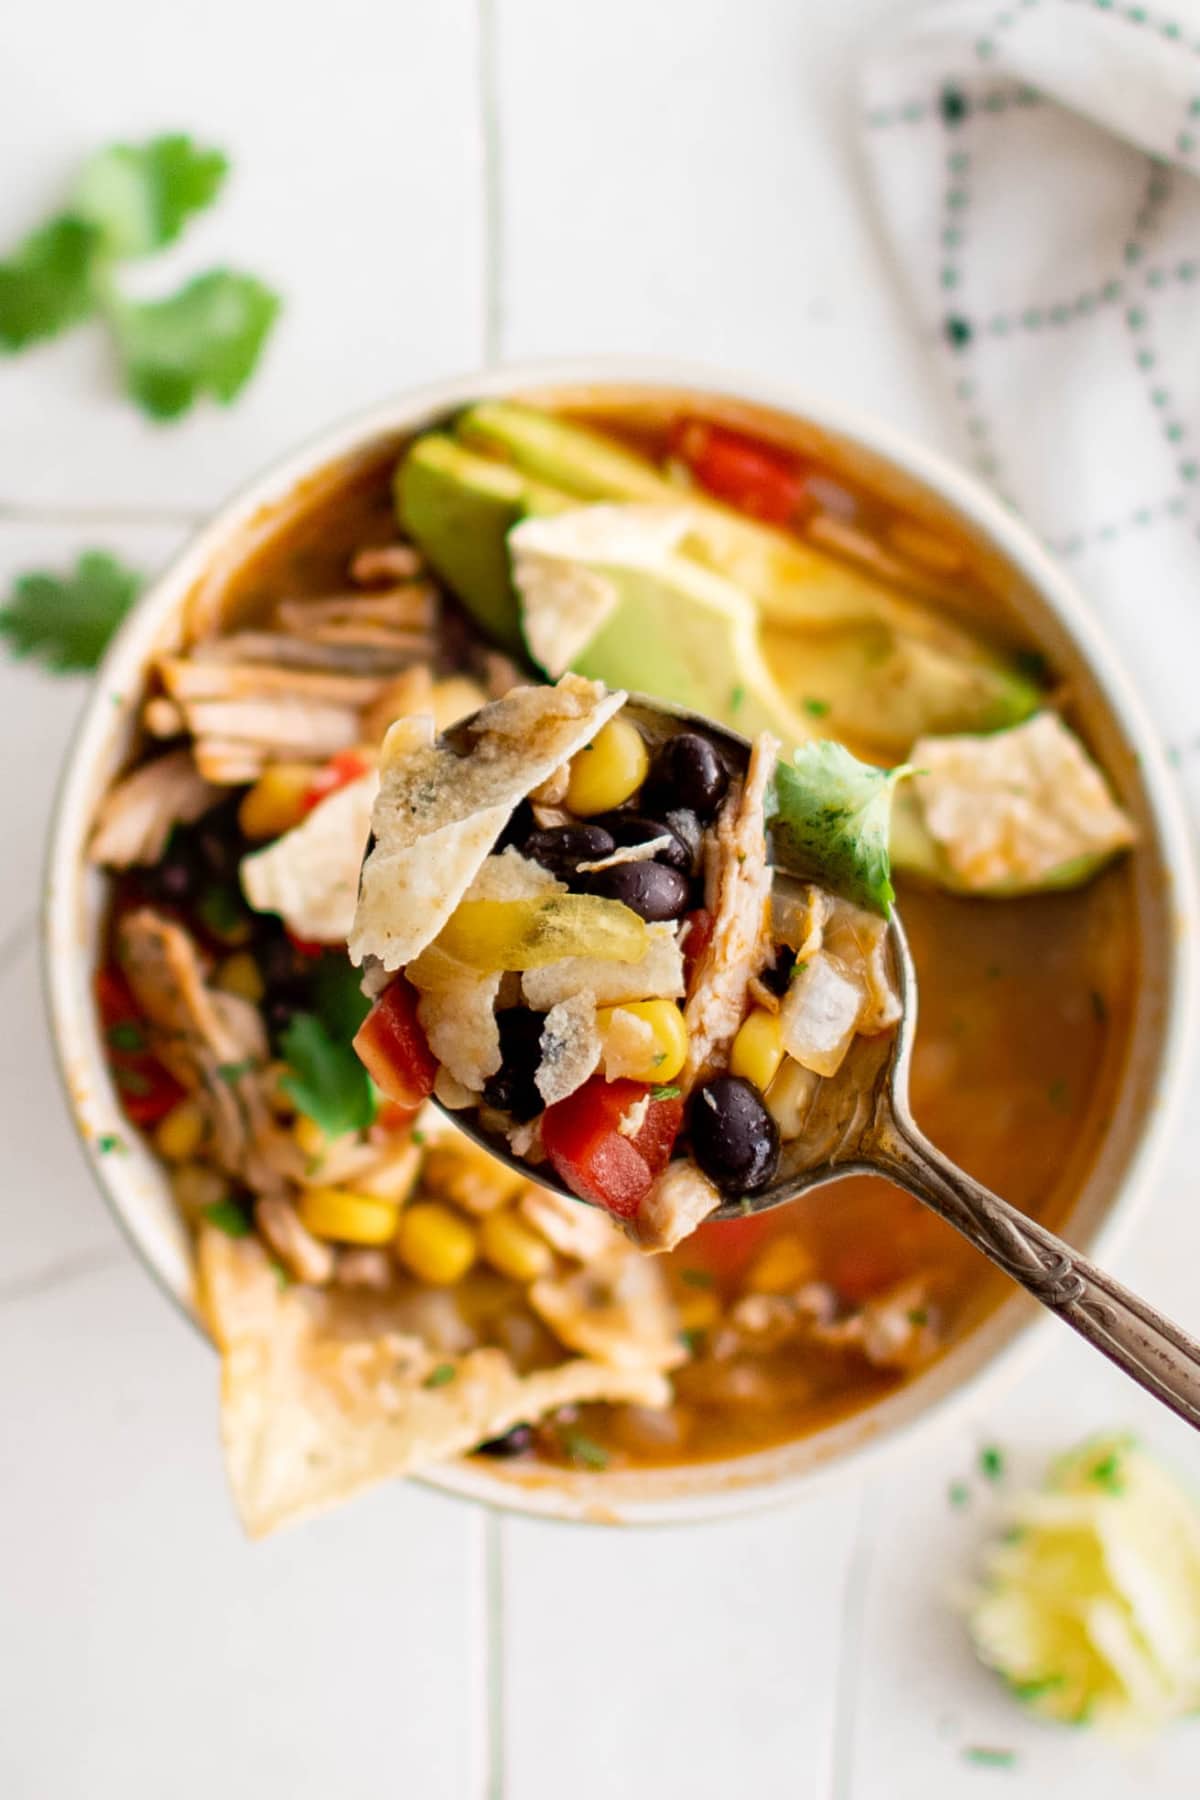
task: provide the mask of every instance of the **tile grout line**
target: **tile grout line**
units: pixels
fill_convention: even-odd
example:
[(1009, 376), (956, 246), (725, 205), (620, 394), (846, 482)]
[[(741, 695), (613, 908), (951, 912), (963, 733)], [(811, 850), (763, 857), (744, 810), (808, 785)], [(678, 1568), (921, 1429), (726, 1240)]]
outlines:
[(478, 0), (478, 67), (479, 87), (478, 96), (482, 153), (483, 212), (482, 329), (484, 364), (490, 368), (500, 361), (503, 337), (504, 248), (503, 214), (502, 153), (498, 92), (496, 0)]
[(195, 529), (209, 515), (202, 509), (103, 507), (38, 505), (12, 501), (0, 501), (0, 526), (30, 526), (71, 529), (88, 528), (137, 529), (154, 528)]
[(836, 1668), (833, 1708), (829, 1800), (853, 1800), (854, 1738), (859, 1683), (858, 1674), (872, 1552), (869, 1533), (874, 1512), (865, 1479), (858, 1490), (854, 1539), (843, 1585), (841, 1636)]
[(504, 1620), (505, 1587), (504, 1576), (504, 1521), (499, 1513), (489, 1509), (484, 1515), (482, 1524), (483, 1534), (484, 1667), (485, 1689), (483, 1700), (484, 1747), (482, 1792), (486, 1800), (503, 1800), (505, 1789), (505, 1665)]

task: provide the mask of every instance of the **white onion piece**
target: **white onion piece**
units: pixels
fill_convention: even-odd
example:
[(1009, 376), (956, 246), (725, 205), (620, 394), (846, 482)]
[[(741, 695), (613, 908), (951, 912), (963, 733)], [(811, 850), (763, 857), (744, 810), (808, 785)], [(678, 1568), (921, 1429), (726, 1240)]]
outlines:
[(825, 955), (817, 955), (798, 967), (783, 1002), (779, 1014), (784, 1050), (799, 1063), (819, 1076), (828, 1077), (837, 1073), (853, 1040), (865, 997), (861, 989)]
[(787, 1142), (799, 1137), (803, 1131), (820, 1083), (820, 1077), (788, 1056), (783, 1061), (764, 1096), (766, 1106), (776, 1124), (782, 1141)]

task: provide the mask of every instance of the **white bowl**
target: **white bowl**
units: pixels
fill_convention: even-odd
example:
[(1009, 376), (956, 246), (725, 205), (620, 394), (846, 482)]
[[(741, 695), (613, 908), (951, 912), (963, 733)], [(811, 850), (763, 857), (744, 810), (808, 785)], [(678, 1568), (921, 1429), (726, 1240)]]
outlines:
[[(603, 386), (618, 400), (654, 388), (705, 397), (737, 421), (741, 407), (767, 408), (780, 435), (851, 467), (929, 520), (948, 517), (974, 540), (997, 575), (1015, 620), (1069, 678), (1082, 724), (1141, 828), (1135, 888), (1143, 959), (1128, 1059), (1108, 1126), (1066, 1222), (1066, 1236), (1097, 1253), (1110, 1255), (1144, 1200), (1174, 1105), (1184, 1088), (1197, 909), (1188, 836), (1171, 776), (1143, 707), (1090, 610), (1036, 540), (989, 493), (949, 463), (879, 422), (808, 403), (779, 385), (624, 357), (519, 367), (442, 382), (409, 394), (324, 433), (239, 493), (192, 541), (140, 599), (103, 662), (64, 774), (50, 850), (44, 948), (52, 1024), (70, 1106), (101, 1189), (146, 1267), (183, 1314), (195, 1322), (188, 1246), (160, 1165), (125, 1123), (107, 1065), (91, 993), (105, 884), (84, 862), (84, 847), (97, 801), (130, 750), (146, 662), (177, 639), (183, 602), (213, 560), (261, 535), (296, 489), (374, 447), (403, 439), (478, 397), (564, 393)], [(993, 1390), (1056, 1326), (1031, 1331), (1037, 1309), (1016, 1292), (928, 1371), (889, 1397), (816, 1434), (745, 1458), (673, 1469), (601, 1474), (459, 1462), (424, 1477), (446, 1491), (537, 1515), (603, 1522), (690, 1521), (778, 1503), (828, 1474), (889, 1450)], [(120, 1134), (128, 1150), (107, 1156), (97, 1148), (107, 1134)]]

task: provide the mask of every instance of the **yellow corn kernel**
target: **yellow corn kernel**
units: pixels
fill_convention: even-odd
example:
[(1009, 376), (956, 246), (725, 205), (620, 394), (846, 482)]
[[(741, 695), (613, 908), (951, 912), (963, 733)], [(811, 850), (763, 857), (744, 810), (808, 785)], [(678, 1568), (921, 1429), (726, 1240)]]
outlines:
[(218, 1170), (204, 1163), (189, 1161), (178, 1164), (172, 1171), (170, 1179), (173, 1197), (181, 1211), (188, 1219), (197, 1220), (206, 1208), (227, 1200), (231, 1193), (231, 1184)]
[(674, 1002), (666, 999), (654, 999), (598, 1009), (597, 1023), (602, 1039), (607, 1036), (615, 1014), (622, 1012), (632, 1015), (651, 1027), (652, 1041), (647, 1047), (644, 1065), (635, 1066), (632, 1056), (621, 1065), (621, 1073), (625, 1078), (657, 1084), (670, 1083), (681, 1071), (687, 1058), (688, 1033), (682, 1012)]
[(430, 705), (436, 728), (440, 733), (486, 704), (487, 695), (477, 683), (468, 677), (456, 675), (434, 683)]
[(316, 1159), (325, 1155), (330, 1140), (315, 1121), (302, 1113), (296, 1117), (292, 1130), (293, 1140), (306, 1158)]
[(485, 1259), (499, 1272), (523, 1284), (531, 1283), (549, 1272), (554, 1265), (554, 1256), (547, 1242), (511, 1210), (487, 1213), (480, 1226), (480, 1248)]
[(777, 1073), (784, 1054), (780, 1018), (762, 1008), (755, 1008), (747, 1015), (734, 1039), (730, 1054), (729, 1072), (750, 1082), (761, 1092), (765, 1092)]
[(771, 1240), (755, 1258), (748, 1272), (745, 1284), (751, 1291), (776, 1294), (795, 1290), (814, 1278), (816, 1265), (812, 1250), (801, 1238), (791, 1235), (779, 1235)]
[(184, 1163), (196, 1155), (206, 1135), (207, 1124), (205, 1112), (196, 1099), (184, 1097), (161, 1119), (154, 1132), (153, 1139), (156, 1150), (166, 1161)]
[(513, 1200), (526, 1184), (524, 1176), (462, 1137), (457, 1136), (451, 1140), (434, 1143), (427, 1149), (422, 1174), (422, 1187), (474, 1216), (481, 1216)]
[(676, 1309), (681, 1330), (691, 1332), (708, 1330), (719, 1321), (721, 1306), (718, 1294), (711, 1288), (703, 1289), (690, 1289), (676, 1300)]
[(461, 1280), (475, 1261), (477, 1250), (476, 1234), (472, 1226), (450, 1209), (435, 1202), (417, 1202), (401, 1210), (396, 1246), (401, 1261), (418, 1278), (433, 1285), (451, 1285)]
[(648, 771), (648, 755), (644, 741), (632, 721), (618, 715), (607, 722), (592, 741), (577, 753), (571, 761), (566, 803), (570, 810), (583, 817), (604, 813), (619, 806), (641, 787)]
[(248, 951), (239, 951), (225, 959), (217, 970), (214, 983), (219, 989), (258, 1005), (264, 997), (265, 985), (256, 960)]
[(311, 1234), (319, 1239), (371, 1246), (390, 1243), (395, 1234), (399, 1218), (399, 1208), (395, 1202), (332, 1187), (303, 1189), (297, 1202), (297, 1211), (302, 1223)]
[(280, 762), (269, 765), (243, 798), (238, 811), (239, 828), (248, 839), (259, 841), (276, 838), (300, 823), (305, 815), (304, 801), (318, 771), (315, 764)]

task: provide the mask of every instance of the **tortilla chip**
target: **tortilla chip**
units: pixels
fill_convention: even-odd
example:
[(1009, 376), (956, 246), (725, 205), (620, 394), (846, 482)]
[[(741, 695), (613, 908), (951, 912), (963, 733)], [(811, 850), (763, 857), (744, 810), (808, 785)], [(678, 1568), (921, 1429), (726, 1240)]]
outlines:
[(234, 1240), (207, 1227), (198, 1242), (202, 1307), (222, 1356), (222, 1440), (235, 1503), (249, 1536), (261, 1537), (285, 1523), (332, 1506), (363, 1489), (467, 1452), (477, 1444), (564, 1405), (604, 1400), (660, 1407), (669, 1403), (670, 1387), (662, 1373), (646, 1364), (621, 1368), (579, 1357), (522, 1378), (500, 1349), (476, 1349), (457, 1356), (440, 1354), (410, 1332), (387, 1329), (388, 1301), (353, 1291), (281, 1290), (266, 1254), (254, 1238)]
[(528, 1301), (552, 1332), (568, 1348), (619, 1367), (670, 1370), (687, 1360), (688, 1353), (679, 1336), (679, 1322), (660, 1268), (623, 1241), (614, 1245), (605, 1259), (563, 1276), (547, 1276), (534, 1283), (528, 1291)]
[(596, 1020), (595, 1002), (590, 994), (580, 993), (553, 1006), (546, 1015), (540, 1040), (541, 1060), (535, 1075), (535, 1085), (545, 1105), (550, 1106), (572, 1094), (585, 1083), (600, 1063), (602, 1044)]
[(500, 972), (489, 976), (449, 956), (434, 943), (427, 946), (407, 968), (407, 978), (418, 992), (417, 1016), (439, 1065), (465, 1087), (477, 1093), (501, 1067), (502, 1055), (496, 1009), (502, 978)]
[(516, 687), (482, 711), (470, 731), (470, 749), (463, 753), (444, 742), (414, 746), (410, 721), (399, 721), (389, 732), (381, 751), (381, 786), (371, 822), (375, 841), (363, 867), (350, 951), (353, 962), (374, 955), (389, 971), (405, 966), (437, 935), (459, 902), (520, 801), (588, 742), (625, 701), (624, 692), (608, 693), (602, 685), (568, 674), (554, 687)]
[(326, 798), (300, 823), (265, 848), (243, 858), (240, 867), (241, 886), (248, 902), (258, 912), (278, 914), (294, 936), (322, 943), (344, 943), (353, 925), (361, 864), (368, 842), (371, 813), (378, 787), (378, 776), (372, 771)]
[(627, 964), (587, 957), (568, 957), (538, 969), (527, 971), (522, 978), (523, 992), (529, 1006), (543, 1011), (580, 993), (590, 993), (598, 1006), (610, 1006), (651, 998), (681, 998), (684, 993), (684, 975), (682, 955), (670, 922), (647, 924), (647, 953), (637, 962)]
[(497, 855), (491, 855), (484, 861), (464, 898), (470, 900), (509, 900), (531, 898), (568, 891), (565, 885), (541, 864), (525, 856), (512, 845)]

